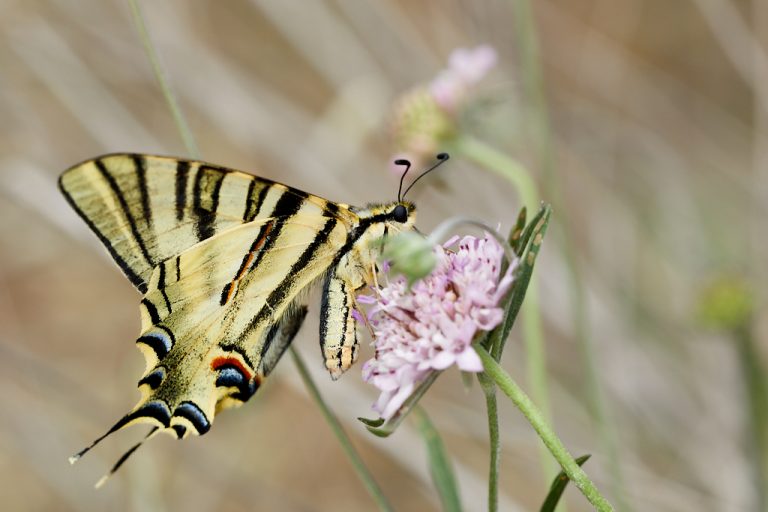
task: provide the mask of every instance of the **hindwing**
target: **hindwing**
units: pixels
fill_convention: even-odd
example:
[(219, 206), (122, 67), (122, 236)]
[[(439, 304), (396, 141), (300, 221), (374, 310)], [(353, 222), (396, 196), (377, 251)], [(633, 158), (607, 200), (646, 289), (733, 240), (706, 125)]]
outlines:
[[(286, 335), (280, 336), (281, 329), (297, 327), (294, 317), (302, 299), (301, 293), (326, 272), (346, 239), (347, 230), (336, 218), (300, 213), (294, 216), (263, 219), (233, 228), (196, 245), (159, 265), (152, 274), (147, 292), (142, 301), (142, 332), (137, 341), (146, 358), (147, 368), (142, 380), (142, 398), (135, 410), (140, 409), (148, 403), (162, 402), (172, 413), (168, 423), (160, 422), (162, 427), (184, 425), (184, 432), (204, 433), (217, 411), (231, 405), (238, 405), (248, 399), (273, 367), (284, 348)], [(207, 421), (196, 424), (174, 413), (184, 403), (183, 411), (194, 409)], [(147, 384), (146, 379), (153, 375), (162, 375)], [(275, 352), (273, 342), (282, 347)]]

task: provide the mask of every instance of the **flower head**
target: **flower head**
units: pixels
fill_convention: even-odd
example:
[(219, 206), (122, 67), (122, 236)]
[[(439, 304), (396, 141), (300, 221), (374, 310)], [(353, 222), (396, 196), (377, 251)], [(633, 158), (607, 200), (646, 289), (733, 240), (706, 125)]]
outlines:
[[(451, 53), (447, 67), (439, 72), (430, 83), (418, 86), (402, 95), (395, 105), (392, 126), (393, 137), (399, 156), (411, 160), (415, 167), (419, 167), (422, 162), (432, 158), (446, 143), (456, 136), (459, 128), (458, 119), (478, 83), (495, 66), (497, 59), (496, 51), (490, 45), (482, 45), (475, 48), (457, 48)], [(393, 166), (392, 171), (400, 175), (401, 169)]]
[(466, 98), (472, 86), (476, 85), (495, 65), (497, 60), (496, 51), (490, 45), (482, 45), (473, 49), (465, 48), (458, 48), (450, 54), (448, 68), (440, 72), (430, 85), (430, 90), (433, 97), (441, 107), (450, 112), (456, 110)]
[[(454, 364), (464, 371), (482, 372), (482, 363), (471, 345), (477, 331), (490, 331), (501, 322), (504, 314), (498, 304), (511, 285), (516, 262), (510, 265), (502, 277), (501, 268), (504, 251), (495, 239), (486, 234), (484, 238), (468, 236), (461, 239), (455, 252), (438, 246), (433, 249), (438, 263), (432, 273), (409, 289), (405, 277), (400, 277), (375, 290), (376, 296), (363, 298), (363, 302), (373, 303), (368, 315), (375, 335), (375, 357), (363, 365), (363, 379), (380, 389), (382, 393), (373, 408), (385, 419), (392, 417), (418, 384), (432, 371), (443, 370)], [(455, 243), (456, 237), (445, 245)]]

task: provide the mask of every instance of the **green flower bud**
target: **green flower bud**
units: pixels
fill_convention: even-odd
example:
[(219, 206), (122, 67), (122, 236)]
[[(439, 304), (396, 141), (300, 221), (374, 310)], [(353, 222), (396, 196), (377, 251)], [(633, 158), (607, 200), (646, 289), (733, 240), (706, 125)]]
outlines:
[(437, 262), (432, 245), (422, 236), (414, 232), (402, 232), (393, 238), (386, 241), (384, 258), (392, 262), (393, 268), (407, 278), (409, 286), (430, 274)]
[(699, 304), (699, 316), (704, 324), (713, 328), (733, 330), (745, 326), (749, 321), (754, 309), (754, 299), (751, 289), (745, 280), (739, 277), (729, 276), (722, 276), (706, 287), (700, 295)]
[(413, 160), (414, 166), (419, 167), (423, 161), (429, 160), (454, 137), (457, 126), (455, 119), (440, 107), (427, 88), (421, 87), (412, 90), (401, 97), (396, 103), (392, 123), (392, 133), (396, 150), (402, 154)]

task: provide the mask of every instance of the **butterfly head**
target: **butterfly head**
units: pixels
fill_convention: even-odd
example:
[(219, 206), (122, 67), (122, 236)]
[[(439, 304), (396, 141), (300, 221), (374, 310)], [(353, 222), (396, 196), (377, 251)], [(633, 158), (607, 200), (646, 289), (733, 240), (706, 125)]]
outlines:
[(365, 230), (366, 236), (374, 238), (391, 236), (402, 231), (408, 231), (414, 228), (416, 217), (416, 208), (413, 203), (406, 201), (399, 201), (395, 202), (382, 204), (370, 204), (364, 208), (355, 210), (361, 220), (361, 225)]
[(411, 162), (404, 159), (394, 160), (396, 165), (406, 166), (401, 176), (396, 202), (380, 205), (369, 205), (365, 210), (358, 212), (362, 218), (367, 217), (369, 224), (378, 224), (377, 229), (370, 230), (372, 235), (375, 230), (376, 235), (385, 237), (393, 235), (402, 231), (408, 231), (414, 228), (416, 213), (416, 209), (414, 204), (404, 199), (406, 195), (416, 182), (449, 159), (449, 154), (441, 153), (436, 156), (437, 162), (422, 173), (403, 191), (403, 182), (411, 166)]
[(412, 229), (415, 223), (416, 215), (416, 208), (413, 203), (405, 201), (399, 201), (384, 206), (383, 211), (384, 222), (390, 232), (406, 231)]

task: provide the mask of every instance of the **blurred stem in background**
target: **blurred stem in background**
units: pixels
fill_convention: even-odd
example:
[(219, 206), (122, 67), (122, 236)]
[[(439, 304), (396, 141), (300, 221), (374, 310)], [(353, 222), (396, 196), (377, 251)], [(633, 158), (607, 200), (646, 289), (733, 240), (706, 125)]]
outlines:
[[(338, 419), (324, 401), (317, 387), (309, 374), (303, 361), (295, 350), (291, 347), (290, 351), (303, 382), (311, 398), (315, 401), (351, 463), (354, 469), (380, 510), (385, 511), (391, 511), (392, 509), (386, 498), (349, 438)], [(128, 0), (139, 35), (152, 66), (162, 92), (172, 112), (175, 123), (182, 138), (188, 154), (191, 158), (199, 159), (200, 155), (193, 134), (179, 105), (175, 95), (166, 77), (158, 56), (150, 37), (137, 0)]]
[(350, 439), (344, 430), (339, 420), (325, 402), (310, 375), (303, 360), (295, 349), (291, 346), (290, 352), (304, 384), (312, 398), (319, 407), (323, 415), (353, 466), (357, 474), (380, 510), (385, 511), (393, 510), (373, 476), (354, 447)]
[[(555, 156), (541, 65), (536, 24), (530, 0), (510, 0), (515, 26), (515, 33), (519, 52), (520, 70), (525, 98), (522, 104), (529, 106), (524, 125), (528, 127), (530, 141), (536, 149), (538, 162), (542, 172), (544, 188), (548, 200), (556, 209), (564, 205), (555, 166)], [(572, 309), (574, 333), (583, 355), (589, 405), (599, 433), (599, 441), (608, 459), (611, 489), (619, 512), (631, 510), (626, 499), (623, 475), (618, 453), (618, 443), (599, 381), (594, 345), (588, 322), (589, 313), (584, 284), (568, 228), (563, 220), (559, 233), (562, 251), (570, 281), (570, 298)]]
[(765, 377), (765, 370), (761, 364), (761, 357), (755, 342), (751, 325), (748, 323), (740, 328), (733, 330), (733, 336), (738, 346), (739, 355), (750, 414), (749, 435), (756, 449), (751, 455), (754, 469), (754, 478), (757, 491), (758, 509), (764, 511), (768, 510), (768, 389)]
[(176, 126), (181, 136), (188, 154), (192, 159), (200, 159), (200, 152), (192, 131), (187, 123), (186, 118), (177, 100), (160, 60), (149, 35), (138, 0), (128, 0), (135, 25), (156, 78), (166, 101), (171, 111)]
[[(523, 318), (523, 336), (527, 354), (527, 369), (529, 385), (534, 402), (538, 404), (545, 418), (551, 422), (550, 400), (547, 382), (546, 357), (538, 295), (538, 281), (535, 272), (531, 279), (521, 311)], [(469, 137), (460, 137), (454, 143), (453, 149), (458, 154), (480, 165), (484, 168), (508, 180), (518, 193), (521, 201), (530, 211), (536, 211), (538, 196), (535, 185), (527, 169), (516, 160), (480, 141)], [(541, 464), (547, 476), (553, 476), (559, 471), (546, 450), (543, 446), (540, 451)], [(492, 460), (495, 448), (491, 446)]]
[[(740, 345), (747, 383), (752, 422), (752, 434), (757, 448), (754, 464), (756, 471), (757, 497), (760, 510), (768, 511), (768, 385), (765, 365), (761, 364), (765, 357), (759, 351), (760, 340), (755, 339), (756, 324), (754, 315), (750, 314), (750, 320), (737, 334), (741, 341)], [(756, 242), (761, 239), (765, 231), (764, 205), (768, 203), (768, 109), (765, 102), (768, 96), (763, 79), (757, 79), (758, 86), (753, 86), (753, 116), (755, 128), (753, 135), (753, 189), (758, 192), (753, 205), (757, 207), (752, 215), (752, 229), (748, 236), (751, 257), (749, 272), (757, 282), (764, 281), (765, 274), (764, 255)], [(768, 72), (768, 3), (758, 0), (752, 1), (751, 16), (754, 35), (753, 57), (752, 64), (756, 77), (765, 77)], [(753, 302), (765, 303), (766, 297), (764, 286), (757, 290), (753, 290)]]
[(755, 292), (745, 277), (727, 273), (717, 277), (702, 291), (699, 300), (699, 320), (705, 326), (723, 333), (732, 339), (738, 353), (748, 414), (747, 436), (755, 448), (747, 453), (747, 457), (751, 459), (753, 471), (753, 479), (756, 489), (757, 510), (768, 511), (768, 384), (759, 348), (756, 343), (754, 329)]

